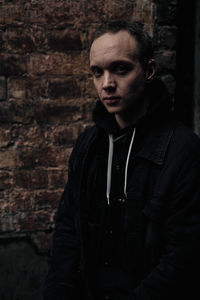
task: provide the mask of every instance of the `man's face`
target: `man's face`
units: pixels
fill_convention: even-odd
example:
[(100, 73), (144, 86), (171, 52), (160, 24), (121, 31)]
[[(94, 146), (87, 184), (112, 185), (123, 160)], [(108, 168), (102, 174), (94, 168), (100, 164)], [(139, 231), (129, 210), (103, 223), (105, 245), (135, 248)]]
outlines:
[(105, 33), (94, 41), (91, 47), (90, 54), (90, 66), (93, 76), (93, 81), (99, 97), (108, 112), (121, 116), (125, 115), (138, 106), (138, 100), (142, 100), (141, 98), (143, 94), (146, 77), (142, 67), (136, 55), (137, 49), (137, 42), (134, 37), (130, 35), (127, 31), (120, 31), (114, 34), (110, 33)]

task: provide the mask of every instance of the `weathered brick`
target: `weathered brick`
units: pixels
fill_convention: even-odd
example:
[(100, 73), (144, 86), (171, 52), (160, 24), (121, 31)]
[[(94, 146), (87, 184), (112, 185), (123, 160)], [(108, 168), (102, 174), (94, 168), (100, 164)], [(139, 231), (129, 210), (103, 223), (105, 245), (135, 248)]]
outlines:
[(175, 0), (167, 0), (164, 2), (161, 0), (154, 0), (154, 1), (156, 4), (156, 13), (157, 21), (159, 24), (172, 25), (176, 25), (176, 9), (177, 1)]
[(14, 170), (14, 168), (15, 168), (17, 164), (16, 153), (14, 149), (12, 149), (8, 148), (8, 149), (1, 150), (0, 153), (0, 169), (5, 169)]
[(10, 78), (12, 79), (8, 79), (8, 99), (14, 99), (19, 100), (17, 99), (24, 100), (26, 99), (26, 79), (22, 78)]
[(82, 44), (81, 40), (80, 35), (77, 31), (71, 31), (73, 30), (64, 29), (66, 30), (52, 31), (48, 39), (48, 44), (50, 48), (56, 51), (62, 51), (77, 50), (81, 50), (82, 48)]
[(53, 130), (52, 135), (52, 139), (56, 145), (63, 146), (68, 146), (68, 147), (73, 145), (78, 136), (79, 131), (79, 127), (71, 126), (65, 126), (61, 125)]
[(39, 210), (41, 211), (27, 212), (26, 214), (25, 212), (17, 214), (17, 222), (20, 230), (23, 231), (32, 231), (32, 227), (33, 229), (34, 227), (35, 231), (40, 230), (47, 230), (51, 228), (52, 227), (53, 219), (55, 212), (55, 211)]
[(176, 49), (177, 33), (177, 27), (173, 26), (160, 26), (158, 27), (157, 38), (157, 45), (161, 48), (165, 48), (169, 50), (174, 50)]
[(0, 190), (8, 189), (12, 187), (13, 183), (13, 174), (10, 172), (2, 170), (2, 172), (0, 169)]
[(68, 79), (61, 80), (55, 79), (57, 80), (51, 81), (49, 82), (48, 93), (50, 99), (56, 99), (60, 98), (69, 99), (76, 98), (81, 96), (80, 87), (79, 88), (77, 81), (72, 78), (66, 78)]
[(23, 188), (30, 189), (35, 189), (48, 188), (48, 178), (47, 174), (48, 174), (46, 170), (30, 170), (32, 171), (25, 170), (15, 171), (15, 180), (16, 186)]
[(130, 0), (125, 1), (117, 0), (107, 0), (109, 1), (105, 1), (104, 7), (104, 11), (108, 19), (125, 19), (129, 20), (132, 15), (133, 9), (133, 1), (128, 1)]
[(25, 73), (26, 71), (26, 56), (15, 55), (9, 54), (0, 54), (0, 75), (10, 76), (17, 75), (21, 75)]
[(6, 100), (7, 96), (6, 80), (7, 79), (3, 76), (0, 76), (0, 101), (2, 100)]
[(157, 65), (157, 70), (159, 74), (161, 74), (169, 72), (175, 71), (176, 65), (176, 52), (174, 51), (169, 51), (163, 50), (165, 51), (160, 51), (155, 53), (155, 57)]
[(155, 6), (153, 2), (148, 0), (137, 0), (133, 2), (135, 3), (134, 4), (132, 17), (132, 21), (135, 21), (143, 23), (145, 28), (152, 37), (153, 34), (153, 28), (154, 26), (153, 21), (155, 9)]
[(47, 146), (44, 145), (39, 148), (25, 148), (25, 147), (19, 150), (18, 156), (21, 163), (21, 168), (29, 170), (30, 169), (32, 169), (36, 167), (55, 167), (62, 166), (62, 165), (66, 166), (67, 164), (68, 159), (71, 152), (71, 148), (63, 148), (59, 147)]
[(70, 101), (70, 99), (67, 103), (67, 104), (60, 102), (38, 104), (35, 109), (35, 120), (40, 123), (52, 124), (53, 123), (59, 124), (71, 122), (74, 122), (82, 118), (82, 101), (78, 99), (76, 100)]
[(13, 141), (12, 142), (12, 138), (11, 134), (10, 129), (9, 129), (6, 127), (2, 126), (1, 128), (0, 126), (0, 147), (6, 147), (10, 145)]
[(64, 185), (66, 184), (67, 176), (67, 172), (66, 168), (62, 170), (55, 170), (57, 169), (51, 170), (49, 172), (49, 187), (52, 188), (56, 188), (56, 189), (60, 188), (64, 189)]
[(4, 41), (4, 49), (9, 52), (16, 53), (23, 53), (32, 52), (36, 50), (36, 44), (34, 36), (28, 29), (23, 27), (19, 28), (15, 28), (8, 28), (3, 37)]
[(23, 4), (17, 1), (19, 3), (14, 4), (10, 3), (4, 3), (4, 4), (0, 11), (0, 23), (5, 24), (11, 24), (20, 25), (24, 20), (24, 13)]
[(75, 74), (80, 75), (81, 73), (84, 74), (88, 74), (89, 72), (89, 68), (88, 59), (86, 55), (79, 53), (72, 53), (68, 54), (60, 53), (50, 53), (46, 55), (44, 54), (35, 54), (28, 57), (27, 67), (29, 76), (33, 76), (46, 74), (49, 75), (66, 75)]
[[(32, 125), (23, 126), (20, 130), (18, 138), (15, 144), (18, 148), (20, 147), (24, 149), (36, 149), (41, 146), (39, 145), (44, 145), (44, 138), (42, 130), (42, 128), (36, 124), (30, 124)], [(35, 146), (37, 145), (37, 147)]]
[(34, 116), (34, 111), (33, 107), (34, 107), (32, 103), (27, 101), (28, 102), (17, 102), (19, 103), (11, 102), (0, 102), (0, 124), (17, 123), (27, 124), (31, 122), (33, 120)]
[(17, 225), (16, 225), (18, 222), (15, 215), (14, 215), (10, 213), (3, 213), (2, 215), (1, 213), (0, 224), (0, 231), (3, 232), (13, 232), (17, 229)]
[(15, 212), (20, 211), (18, 212), (28, 211), (32, 211), (34, 207), (34, 196), (33, 191), (29, 191), (26, 189), (16, 189), (16, 188), (10, 193), (9, 197), (10, 195), (9, 203), (8, 203), (10, 211), (14, 213)]
[(30, 100), (37, 101), (49, 98), (48, 97), (48, 87), (50, 79), (48, 78), (26, 78), (28, 77), (22, 78), (24, 77), (15, 78), (12, 77), (8, 79), (7, 89), (8, 87), (8, 99), (10, 100), (14, 100), (18, 101), (19, 100), (23, 100), (27, 99), (29, 102)]
[(56, 208), (60, 199), (61, 195), (63, 191), (63, 188), (62, 190), (50, 191), (45, 190), (39, 191), (35, 193), (34, 208), (38, 209), (51, 208)]
[(91, 76), (87, 77), (89, 78), (85, 78), (84, 83), (83, 90), (83, 94), (85, 97), (86, 98), (92, 98), (96, 99), (97, 98), (97, 94), (96, 90), (94, 86), (93, 80)]

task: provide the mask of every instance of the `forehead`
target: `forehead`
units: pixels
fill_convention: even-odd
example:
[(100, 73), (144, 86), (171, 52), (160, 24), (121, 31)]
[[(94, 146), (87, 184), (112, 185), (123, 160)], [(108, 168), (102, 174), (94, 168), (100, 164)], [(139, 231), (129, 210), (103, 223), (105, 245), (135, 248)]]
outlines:
[(110, 62), (113, 60), (123, 60), (132, 61), (135, 59), (137, 47), (137, 42), (135, 38), (128, 32), (123, 30), (116, 33), (106, 33), (101, 36), (94, 41), (91, 47), (90, 52), (90, 65), (102, 64), (103, 63)]

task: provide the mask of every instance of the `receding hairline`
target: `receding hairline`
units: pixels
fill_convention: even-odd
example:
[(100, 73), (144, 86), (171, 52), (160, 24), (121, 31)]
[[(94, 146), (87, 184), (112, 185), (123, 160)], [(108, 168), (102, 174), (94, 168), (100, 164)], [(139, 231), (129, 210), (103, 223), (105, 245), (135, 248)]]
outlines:
[(128, 30), (124, 29), (120, 29), (119, 31), (114, 32), (110, 31), (103, 33), (94, 39), (91, 44), (89, 54), (91, 53), (92, 46), (94, 45), (95, 41), (96, 41), (106, 35), (113, 35), (111, 36), (119, 34), (121, 32), (125, 32), (129, 34), (127, 35), (131, 36), (129, 37), (135, 41), (135, 50), (131, 58), (135, 58), (134, 59), (138, 58), (139, 54), (139, 44), (136, 37), (131, 34)]

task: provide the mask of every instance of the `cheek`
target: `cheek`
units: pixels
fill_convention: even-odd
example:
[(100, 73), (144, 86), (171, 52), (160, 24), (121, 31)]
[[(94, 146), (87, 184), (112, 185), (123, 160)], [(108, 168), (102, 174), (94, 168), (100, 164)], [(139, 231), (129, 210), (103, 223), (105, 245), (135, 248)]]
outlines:
[(135, 93), (139, 93), (144, 90), (145, 82), (145, 77), (142, 75), (139, 76), (134, 78), (135, 79), (131, 81), (131, 79), (127, 85), (128, 91), (135, 94)]
[(94, 86), (98, 95), (100, 96), (100, 90), (101, 92), (100, 83), (98, 80), (98, 82), (94, 80), (93, 79)]

